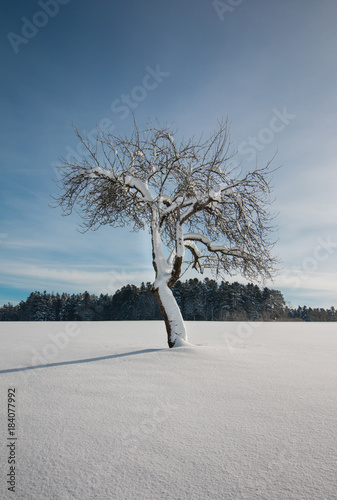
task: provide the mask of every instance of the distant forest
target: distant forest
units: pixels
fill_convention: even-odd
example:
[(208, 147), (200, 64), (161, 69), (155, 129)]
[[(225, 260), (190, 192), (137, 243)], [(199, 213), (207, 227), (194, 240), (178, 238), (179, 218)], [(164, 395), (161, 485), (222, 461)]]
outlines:
[[(224, 282), (218, 283), (214, 280), (207, 278), (202, 282), (197, 279), (191, 279), (184, 282), (177, 282), (173, 290), (184, 319), (190, 321), (287, 321), (295, 320), (302, 321), (337, 321), (337, 312), (333, 306), (329, 309), (300, 307), (293, 309), (287, 307), (281, 291), (265, 288), (261, 289), (256, 285)], [(151, 292), (151, 283), (142, 283), (140, 287), (133, 285), (125, 285), (113, 295), (93, 295), (86, 292), (78, 294), (50, 294), (46, 292), (32, 292), (27, 299), (14, 306), (10, 303), (0, 308), (0, 321), (95, 321), (158, 320), (162, 319), (157, 303)]]

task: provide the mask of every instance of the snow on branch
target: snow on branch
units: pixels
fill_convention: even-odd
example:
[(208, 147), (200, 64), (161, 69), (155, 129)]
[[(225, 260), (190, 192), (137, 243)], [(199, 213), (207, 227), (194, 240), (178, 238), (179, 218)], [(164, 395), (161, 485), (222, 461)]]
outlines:
[(190, 243), (192, 241), (196, 241), (201, 243), (206, 246), (207, 250), (214, 253), (218, 252), (224, 255), (229, 255), (244, 258), (248, 258), (248, 254), (241, 248), (237, 247), (231, 248), (224, 245), (216, 245), (207, 237), (203, 235), (194, 233), (188, 233), (184, 235), (184, 242)]
[(143, 198), (143, 200), (150, 203), (153, 202), (153, 198), (149, 189), (148, 188), (147, 183), (129, 174), (125, 176), (124, 181), (125, 186), (132, 188), (134, 188), (140, 193)]
[(268, 209), (270, 202), (269, 165), (245, 174), (232, 163), (233, 154), (229, 150), (228, 122), (222, 122), (214, 133), (208, 139), (198, 138), (178, 141), (176, 132), (169, 127), (151, 123), (146, 130), (140, 131), (135, 123), (133, 132), (127, 138), (99, 131), (94, 146), (75, 129), (86, 153), (81, 157), (63, 159), (59, 168), (61, 175), (60, 185), (62, 190), (57, 202), (67, 215), (75, 208), (82, 217), (85, 229), (96, 229), (102, 225), (133, 227), (135, 231), (146, 228), (151, 232), (155, 231), (161, 245), (165, 245), (171, 255), (169, 263), (175, 276), (179, 275), (184, 247), (190, 251), (192, 264), (200, 270), (212, 266), (216, 272), (229, 272), (237, 266), (246, 273), (268, 273), (275, 262), (269, 254), (273, 244), (268, 240), (272, 230), (271, 222), (273, 218)]
[(183, 320), (171, 289), (189, 265), (201, 273), (208, 268), (216, 275), (224, 278), (239, 272), (252, 280), (272, 276), (276, 259), (270, 254), (274, 244), (269, 239), (273, 229), (271, 224), (273, 217), (269, 210), (270, 198), (269, 165), (244, 174), (241, 169), (232, 164), (233, 155), (229, 150), (228, 122), (220, 123), (218, 129), (206, 140), (201, 138), (177, 141), (177, 134), (168, 127), (150, 123), (146, 130), (140, 131), (134, 121), (134, 128), (130, 136), (122, 137), (98, 131), (96, 141), (93, 145), (75, 129), (84, 151), (81, 157), (62, 159), (59, 167), (60, 177), (60, 196), (54, 200), (66, 216), (75, 209), (83, 219), (82, 230), (96, 230), (102, 225), (131, 227), (135, 232), (147, 228), (151, 235), (152, 247), (152, 260), (155, 276), (152, 290), (157, 300), (165, 322), (170, 348), (175, 345), (177, 337), (186, 341), (186, 332)]

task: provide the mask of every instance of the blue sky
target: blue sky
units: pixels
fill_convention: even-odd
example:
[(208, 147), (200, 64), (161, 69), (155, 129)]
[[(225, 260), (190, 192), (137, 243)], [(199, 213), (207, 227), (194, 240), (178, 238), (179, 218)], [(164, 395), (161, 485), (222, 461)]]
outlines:
[[(254, 169), (256, 158), (261, 167), (277, 152), (274, 167), (281, 166), (273, 178), (278, 243), (275, 248), (282, 265), (280, 274), (270, 286), (280, 289), (290, 304), (326, 307), (337, 306), (337, 236), (336, 181), (337, 93), (336, 36), (337, 4), (333, 1), (222, 0), (215, 5), (211, 0), (177, 0), (123, 1), (52, 0), (28, 1), (18, 0), (1, 7), (1, 136), (0, 304), (24, 300), (31, 291), (112, 293), (123, 285), (153, 280), (149, 235), (145, 232), (138, 234), (107, 228), (82, 235), (77, 230), (77, 216), (62, 217), (59, 210), (50, 208), (51, 194), (56, 194), (54, 163), (78, 147), (71, 123), (88, 133), (99, 124), (114, 128), (114, 133), (126, 133), (132, 129), (131, 107), (141, 127), (150, 118), (176, 125), (185, 137), (210, 133), (217, 127), (217, 120), (228, 117), (231, 123), (231, 140), (245, 169)], [(129, 94), (131, 100), (119, 107)], [(150, 87), (144, 91), (144, 81)]]

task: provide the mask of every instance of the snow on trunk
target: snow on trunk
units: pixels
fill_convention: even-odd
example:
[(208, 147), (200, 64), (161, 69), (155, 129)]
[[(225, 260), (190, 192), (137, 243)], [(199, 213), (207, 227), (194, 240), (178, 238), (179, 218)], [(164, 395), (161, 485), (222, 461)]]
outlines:
[[(151, 228), (152, 234), (153, 265), (156, 273), (156, 278), (153, 286), (152, 291), (157, 301), (165, 323), (168, 339), (168, 344), (170, 348), (183, 344), (187, 339), (187, 334), (183, 319), (178, 305), (174, 296), (171, 290), (172, 277), (176, 270), (171, 258), (166, 260), (161, 247), (161, 238), (159, 224), (159, 210), (153, 207), (153, 215)], [(180, 247), (182, 242), (181, 227), (177, 233), (177, 258), (182, 259), (183, 253)]]
[(164, 283), (157, 285), (157, 279), (153, 288), (153, 293), (157, 300), (162, 316), (163, 316), (167, 332), (168, 344), (170, 348), (181, 344), (187, 340), (187, 334), (183, 319), (178, 305), (174, 296), (170, 288)]

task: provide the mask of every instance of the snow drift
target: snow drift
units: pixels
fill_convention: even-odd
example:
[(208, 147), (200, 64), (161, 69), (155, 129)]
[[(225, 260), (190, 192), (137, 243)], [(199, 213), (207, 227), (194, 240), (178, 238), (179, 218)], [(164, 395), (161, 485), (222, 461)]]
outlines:
[(1, 323), (0, 372), (2, 449), (0, 498), (10, 498), (6, 482), (7, 464), (7, 389), (14, 386), (17, 391), (16, 411), (17, 429), (16, 497), (21, 500), (64, 499), (260, 499), (337, 499), (336, 450), (337, 379), (336, 374), (337, 334), (335, 324), (273, 323), (188, 323), (189, 342), (194, 343), (171, 350), (165, 346), (165, 328), (162, 322), (113, 322), (109, 323)]

